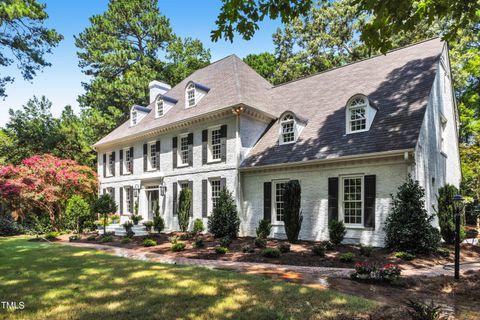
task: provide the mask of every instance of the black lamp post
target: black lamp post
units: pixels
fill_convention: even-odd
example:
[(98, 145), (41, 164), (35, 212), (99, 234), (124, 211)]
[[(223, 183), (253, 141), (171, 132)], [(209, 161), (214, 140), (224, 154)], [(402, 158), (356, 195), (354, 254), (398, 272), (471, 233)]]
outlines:
[(455, 280), (459, 280), (460, 274), (460, 219), (464, 204), (464, 200), (462, 196), (457, 194), (453, 198), (453, 204), (455, 212), (455, 272), (454, 276)]

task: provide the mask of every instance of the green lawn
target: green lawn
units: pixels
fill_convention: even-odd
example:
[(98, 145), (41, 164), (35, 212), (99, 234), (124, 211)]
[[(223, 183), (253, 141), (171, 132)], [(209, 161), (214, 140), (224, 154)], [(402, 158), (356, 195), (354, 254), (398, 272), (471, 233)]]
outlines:
[(6, 311), (0, 307), (0, 318), (17, 319), (219, 319), (318, 319), (334, 317), (340, 313), (351, 315), (368, 312), (376, 308), (376, 304), (371, 301), (330, 291), (313, 289), (297, 285), (277, 282), (264, 278), (202, 268), (177, 266), (132, 260), (113, 256), (92, 250), (29, 241), (25, 238), (0, 238), (0, 301), (22, 301), (26, 304), (24, 310)]

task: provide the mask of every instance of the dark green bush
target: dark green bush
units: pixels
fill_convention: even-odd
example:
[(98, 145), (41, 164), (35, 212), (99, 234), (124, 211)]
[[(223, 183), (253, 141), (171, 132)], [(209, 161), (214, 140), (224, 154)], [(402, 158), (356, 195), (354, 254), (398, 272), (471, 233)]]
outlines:
[(327, 251), (331, 251), (335, 249), (335, 245), (330, 241), (328, 240), (324, 241), (321, 241), (320, 244), (324, 246), (326, 250)]
[(370, 257), (373, 250), (373, 247), (368, 245), (360, 245), (360, 255), (367, 257)]
[(194, 234), (198, 234), (203, 232), (204, 231), (204, 227), (203, 220), (199, 218), (198, 218), (194, 220), (193, 225), (192, 231)]
[(50, 241), (57, 240), (60, 235), (60, 233), (58, 232), (57, 232), (54, 231), (50, 232), (45, 235), (45, 239), (46, 239)]
[(329, 233), (330, 241), (335, 245), (339, 245), (343, 240), (346, 233), (346, 229), (344, 224), (343, 221), (340, 221), (334, 220), (329, 223)]
[(270, 235), (272, 226), (271, 225), (270, 221), (263, 219), (261, 221), (260, 219), (259, 225), (256, 230), (256, 232), (257, 238), (261, 238), (265, 239)]
[(150, 239), (145, 239), (143, 243), (143, 245), (146, 247), (150, 247), (158, 245), (156, 244), (158, 243), (154, 240)]
[(153, 221), (153, 228), (156, 232), (160, 233), (164, 230), (165, 226), (165, 224), (164, 219), (160, 216), (159, 209), (159, 204), (157, 200), (155, 203), (155, 207)]
[(132, 229), (134, 224), (133, 225), (132, 221), (127, 221), (125, 222), (124, 222), (123, 226), (126, 232), (126, 236), (130, 238), (132, 238), (134, 235), (135, 234)]
[(354, 260), (354, 254), (351, 252), (347, 252), (345, 253), (340, 255), (339, 258), (340, 261), (346, 263), (353, 262)]
[(142, 224), (145, 226), (147, 232), (151, 232), (153, 225), (153, 221), (146, 221)]
[(402, 251), (398, 251), (400, 252), (395, 252), (394, 255), (395, 257), (406, 261), (410, 261), (416, 258), (415, 254), (412, 254), (408, 252)]
[(435, 252), (439, 245), (441, 239), (439, 231), (431, 225), (433, 216), (429, 216), (425, 208), (424, 197), (425, 193), (423, 188), (419, 184), (419, 182), (414, 180), (409, 176), (406, 182), (398, 188), (397, 194), (392, 196), (392, 208), (391, 213), (387, 216), (385, 225), (386, 243), (387, 247), (395, 251), (405, 251), (413, 253), (431, 253)]
[(278, 249), (274, 248), (266, 248), (262, 251), (262, 255), (265, 257), (272, 258), (279, 258), (280, 256), (280, 251)]
[(106, 228), (108, 217), (108, 215), (116, 212), (117, 210), (117, 206), (113, 198), (107, 193), (104, 194), (99, 196), (99, 197), (95, 202), (93, 207), (93, 211), (101, 215), (103, 219), (103, 229), (104, 233), (106, 232)]
[(301, 188), (300, 184), (298, 180), (291, 180), (285, 184), (285, 188), (283, 193), (284, 207), (284, 226), (288, 241), (293, 243), (297, 242), (300, 231), (303, 218), (300, 208), (301, 202)]
[(186, 244), (182, 242), (177, 242), (172, 245), (171, 250), (174, 252), (184, 251), (186, 246)]
[(217, 238), (221, 238), (226, 236), (230, 236), (230, 238), (235, 239), (239, 231), (240, 221), (235, 203), (235, 199), (233, 198), (232, 193), (225, 189), (220, 192), (220, 193), (216, 206), (213, 210), (212, 214), (209, 218), (208, 223), (208, 228), (209, 232), (213, 234)]
[(318, 256), (323, 257), (325, 256), (326, 248), (323, 244), (317, 244), (313, 246), (311, 250), (314, 255)]
[(131, 243), (132, 239), (128, 237), (124, 237), (123, 239), (122, 237), (121, 244), (127, 244)]
[(254, 248), (253, 249), (250, 245), (246, 244), (242, 246), (242, 252), (245, 253), (253, 253), (255, 251)]
[(10, 214), (5, 214), (0, 216), (0, 236), (11, 236), (21, 234), (24, 232), (23, 227), (12, 218)]
[(65, 213), (63, 220), (65, 227), (70, 230), (74, 230), (79, 234), (83, 228), (83, 222), (93, 215), (91, 215), (91, 210), (90, 206), (82, 197), (77, 195), (73, 195), (67, 202)]
[(204, 247), (204, 243), (202, 238), (196, 238), (193, 244), (193, 247), (196, 248), (200, 248)]
[(113, 236), (109, 235), (105, 236), (104, 235), (101, 239), (101, 241), (102, 243), (111, 242), (113, 241)]
[(264, 238), (255, 238), (254, 243), (257, 248), (265, 248), (267, 244), (267, 240)]
[(291, 248), (290, 244), (286, 243), (280, 243), (278, 246), (278, 250), (282, 253), (286, 253), (290, 252), (290, 248)]
[(221, 246), (216, 246), (215, 248), (215, 252), (218, 254), (226, 254), (228, 252), (228, 248)]
[(190, 217), (190, 212), (192, 201), (192, 190), (189, 188), (183, 188), (180, 192), (178, 203), (178, 220), (179, 226), (181, 231), (185, 232), (189, 229), (188, 228)]
[[(440, 228), (441, 235), (444, 240), (447, 244), (455, 244), (455, 210), (453, 204), (453, 197), (457, 194), (459, 194), (459, 190), (455, 186), (448, 184), (438, 189), (438, 194), (437, 198), (438, 202), (438, 208), (437, 212), (438, 220)], [(464, 226), (462, 224), (460, 235), (461, 240), (465, 239), (466, 234)]]
[(440, 306), (435, 306), (432, 300), (429, 304), (414, 300), (408, 299), (407, 308), (408, 306), (408, 312), (412, 320), (435, 320), (439, 319), (441, 314), (441, 310)]
[(221, 238), (219, 241), (220, 246), (224, 247), (228, 247), (227, 248), (231, 245), (232, 241), (230, 237), (228, 236), (224, 236), (226, 237)]
[(436, 253), (437, 254), (441, 256), (441, 257), (448, 258), (450, 255), (450, 251), (448, 249), (444, 248), (437, 248)]

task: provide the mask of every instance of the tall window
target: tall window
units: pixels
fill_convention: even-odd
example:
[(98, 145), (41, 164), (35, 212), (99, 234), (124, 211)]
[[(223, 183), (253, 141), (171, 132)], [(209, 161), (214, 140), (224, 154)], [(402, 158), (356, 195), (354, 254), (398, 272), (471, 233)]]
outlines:
[(132, 120), (132, 125), (136, 125), (137, 121), (137, 111), (133, 110), (131, 116), (132, 117), (131, 122)]
[(196, 102), (196, 100), (195, 85), (192, 83), (190, 83), (187, 88), (186, 93), (187, 99), (187, 103), (188, 107), (190, 107), (195, 106)]
[(125, 200), (126, 208), (128, 213), (133, 213), (133, 196), (132, 187), (124, 187), (125, 196)]
[(212, 180), (210, 181), (211, 187), (211, 197), (212, 209), (216, 208), (217, 203), (220, 195), (221, 189), (221, 182), (218, 178), (218, 180)]
[(346, 177), (342, 179), (343, 185), (342, 205), (343, 209), (344, 224), (362, 225), (363, 207), (363, 194), (362, 190), (363, 186), (363, 177)]
[(447, 119), (442, 115), (440, 115), (441, 128), (440, 135), (440, 150), (443, 152), (445, 152), (445, 131), (447, 123)]
[(352, 99), (348, 106), (349, 118), (349, 126), (350, 132), (353, 132), (366, 130), (366, 119), (367, 105), (367, 101), (365, 97), (357, 97)]
[(156, 101), (156, 113), (157, 117), (160, 117), (164, 115), (164, 106), (163, 99), (159, 96)]
[(295, 142), (295, 120), (292, 114), (286, 114), (281, 120), (280, 125), (281, 123), (281, 135), (280, 140), (281, 144), (283, 144)]
[(189, 153), (188, 136), (183, 136), (181, 137), (180, 138), (180, 151), (179, 149), (180, 155), (180, 164), (183, 165), (188, 165), (189, 161)]
[(278, 182), (274, 182), (274, 213), (275, 213), (274, 217), (274, 221), (279, 222), (284, 221), (284, 200), (283, 193), (285, 189), (286, 181), (276, 181)]
[(114, 171), (115, 161), (114, 162), (114, 157), (113, 153), (110, 153), (108, 156), (108, 175), (113, 175)]
[(130, 148), (128, 148), (124, 150), (125, 154), (125, 163), (124, 172), (128, 174), (128, 173), (132, 173), (133, 169), (133, 155)]
[(221, 158), (221, 130), (220, 128), (217, 128), (209, 130), (209, 139), (210, 155), (210, 159), (211, 161), (220, 160)]
[(158, 166), (160, 159), (158, 159), (157, 151), (158, 151), (156, 147), (156, 142), (153, 142), (149, 144), (149, 160), (150, 170), (155, 170)]

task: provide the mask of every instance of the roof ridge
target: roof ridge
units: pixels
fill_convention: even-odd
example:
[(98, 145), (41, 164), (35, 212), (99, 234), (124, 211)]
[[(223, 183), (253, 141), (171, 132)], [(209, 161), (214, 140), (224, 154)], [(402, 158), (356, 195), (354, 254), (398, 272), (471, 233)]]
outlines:
[(382, 56), (386, 56), (388, 54), (405, 49), (421, 44), (427, 42), (440, 38), (439, 36), (427, 39), (414, 43), (401, 47), (396, 48), (391, 50), (384, 54), (379, 54), (369, 57), (355, 61), (339, 66), (329, 69), (317, 72), (313, 74), (307, 75), (297, 79), (275, 85), (270, 89), (274, 89), (291, 83), (299, 81), (322, 74), (337, 70), (338, 69), (346, 67), (373, 59), (378, 58)]

